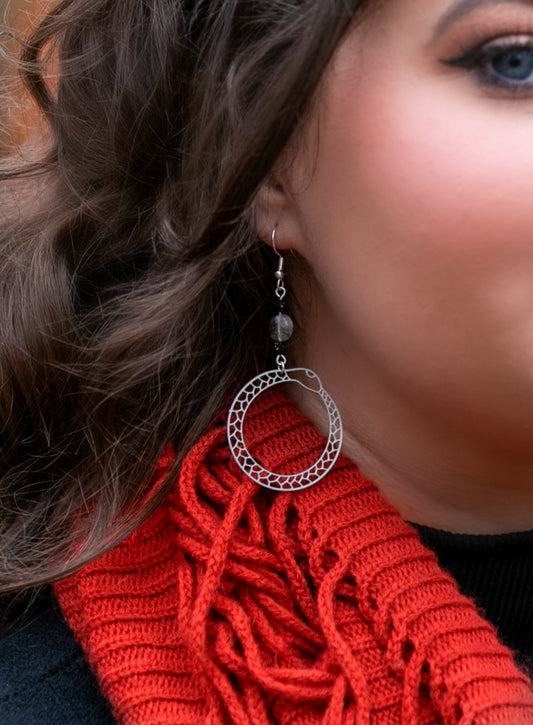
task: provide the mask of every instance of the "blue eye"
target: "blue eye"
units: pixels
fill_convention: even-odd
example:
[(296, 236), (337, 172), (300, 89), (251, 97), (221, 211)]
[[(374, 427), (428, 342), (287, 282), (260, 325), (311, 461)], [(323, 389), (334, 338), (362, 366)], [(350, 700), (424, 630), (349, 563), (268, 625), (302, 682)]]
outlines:
[(487, 65), (498, 75), (513, 81), (524, 81), (531, 77), (533, 73), (533, 49), (529, 48), (512, 48), (505, 50), (499, 51), (488, 61)]
[(533, 38), (526, 36), (511, 38), (501, 38), (481, 45), (461, 57), (442, 61), (444, 64), (462, 68), (470, 71), (477, 81), (484, 85), (498, 87), (514, 91), (526, 90), (533, 87)]

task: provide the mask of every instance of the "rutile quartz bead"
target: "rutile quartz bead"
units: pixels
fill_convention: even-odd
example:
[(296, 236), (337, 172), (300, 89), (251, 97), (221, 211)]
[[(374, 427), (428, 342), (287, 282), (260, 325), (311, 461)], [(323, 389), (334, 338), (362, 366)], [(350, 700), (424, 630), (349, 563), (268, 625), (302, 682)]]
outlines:
[(287, 342), (291, 337), (294, 331), (294, 324), (291, 318), (287, 314), (279, 313), (271, 319), (270, 326), (270, 338), (276, 342)]

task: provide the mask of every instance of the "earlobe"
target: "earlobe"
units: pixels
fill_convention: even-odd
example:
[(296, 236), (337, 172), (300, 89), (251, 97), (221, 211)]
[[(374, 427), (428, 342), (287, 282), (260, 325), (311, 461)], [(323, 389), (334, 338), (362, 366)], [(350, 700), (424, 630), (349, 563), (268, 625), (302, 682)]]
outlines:
[(271, 239), (272, 229), (280, 226), (280, 223), (284, 216), (287, 201), (284, 187), (275, 178), (271, 177), (263, 182), (256, 197), (255, 212), (257, 231), (259, 238), (266, 243), (271, 244)]
[(272, 175), (271, 177), (263, 182), (256, 197), (255, 206), (255, 220), (258, 237), (271, 247), (272, 229), (277, 228), (276, 244), (277, 248), (283, 250), (293, 250), (300, 251), (301, 240), (299, 226), (297, 222), (296, 201), (285, 185)]

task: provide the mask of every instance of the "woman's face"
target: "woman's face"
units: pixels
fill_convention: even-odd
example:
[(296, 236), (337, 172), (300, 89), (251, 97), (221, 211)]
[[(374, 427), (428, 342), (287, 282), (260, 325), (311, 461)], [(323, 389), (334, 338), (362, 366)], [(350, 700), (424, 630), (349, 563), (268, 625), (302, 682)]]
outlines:
[[(381, 458), (388, 467), (406, 475), (419, 448), (457, 459), (455, 469), (477, 461), (502, 467), (512, 464), (533, 475), (533, 2), (529, 0), (391, 0), (353, 31), (341, 46), (323, 86), (320, 108), (294, 164), (281, 180), (284, 195), (275, 191), (271, 200), (281, 245), (298, 250), (312, 270), (312, 305), (304, 304), (300, 362), (315, 368), (338, 401), (359, 457)], [(296, 284), (302, 297), (309, 282), (302, 276)], [(455, 467), (451, 461), (424, 465)]]

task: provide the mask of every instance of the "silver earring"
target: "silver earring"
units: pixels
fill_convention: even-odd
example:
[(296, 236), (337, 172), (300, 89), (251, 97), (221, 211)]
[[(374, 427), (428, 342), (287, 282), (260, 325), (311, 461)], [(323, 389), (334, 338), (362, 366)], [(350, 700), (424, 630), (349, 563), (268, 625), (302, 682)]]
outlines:
[[(285, 284), (284, 259), (276, 247), (277, 226), (272, 231), (272, 246), (279, 259), (278, 268), (275, 274), (276, 284), (275, 294), (277, 303), (277, 313), (272, 319), (270, 325), (270, 335), (273, 341), (276, 354), (276, 369), (267, 371), (256, 376), (243, 386), (234, 399), (229, 410), (227, 425), (227, 436), (231, 453), (241, 470), (252, 480), (262, 486), (277, 491), (296, 491), (312, 485), (322, 479), (333, 467), (339, 455), (342, 443), (343, 431), (341, 417), (334, 401), (324, 388), (317, 374), (306, 368), (297, 368), (287, 369), (286, 344), (292, 335), (294, 328), (293, 320), (285, 312), (286, 289)], [(255, 399), (266, 390), (276, 385), (293, 381), (311, 393), (318, 395), (326, 407), (329, 420), (329, 431), (326, 445), (319, 459), (311, 466), (305, 470), (295, 474), (283, 474), (270, 471), (264, 468), (248, 451), (244, 438), (244, 422), (247, 411)]]

